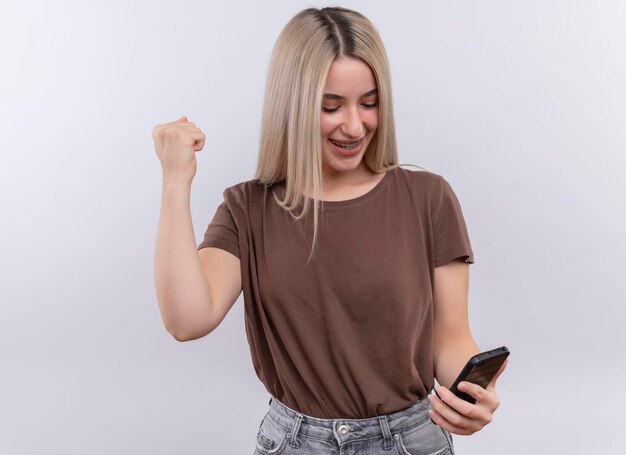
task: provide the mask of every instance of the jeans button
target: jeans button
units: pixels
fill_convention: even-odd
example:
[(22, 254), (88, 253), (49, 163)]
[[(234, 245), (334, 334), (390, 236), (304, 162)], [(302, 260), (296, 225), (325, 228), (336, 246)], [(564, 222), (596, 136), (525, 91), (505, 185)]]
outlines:
[(347, 434), (349, 432), (349, 428), (347, 425), (343, 424), (338, 427), (338, 429), (339, 433), (343, 435)]

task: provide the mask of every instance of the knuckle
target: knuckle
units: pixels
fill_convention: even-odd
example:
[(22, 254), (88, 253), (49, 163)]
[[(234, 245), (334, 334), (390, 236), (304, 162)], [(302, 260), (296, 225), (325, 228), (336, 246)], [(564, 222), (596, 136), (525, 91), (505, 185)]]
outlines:
[(161, 128), (160, 133), (161, 137), (171, 137), (175, 135), (177, 130), (174, 126), (170, 125), (165, 125)]
[(186, 143), (190, 140), (190, 135), (185, 131), (181, 129), (177, 128), (172, 128), (171, 131), (172, 136), (177, 138), (177, 139), (181, 140)]
[(448, 418), (448, 421), (455, 426), (459, 427), (462, 423), (462, 418), (456, 415), (453, 415)]

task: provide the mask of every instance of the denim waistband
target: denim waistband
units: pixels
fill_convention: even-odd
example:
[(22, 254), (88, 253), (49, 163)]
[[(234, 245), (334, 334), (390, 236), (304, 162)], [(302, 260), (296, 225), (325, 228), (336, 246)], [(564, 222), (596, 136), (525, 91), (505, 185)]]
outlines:
[(280, 426), (291, 433), (290, 438), (296, 438), (301, 435), (319, 439), (337, 441), (340, 445), (350, 441), (377, 437), (382, 435), (386, 440), (391, 439), (393, 432), (400, 432), (417, 425), (429, 418), (429, 400), (424, 398), (405, 409), (392, 413), (364, 419), (322, 419), (303, 414), (290, 408), (272, 396), (270, 402), (269, 416)]

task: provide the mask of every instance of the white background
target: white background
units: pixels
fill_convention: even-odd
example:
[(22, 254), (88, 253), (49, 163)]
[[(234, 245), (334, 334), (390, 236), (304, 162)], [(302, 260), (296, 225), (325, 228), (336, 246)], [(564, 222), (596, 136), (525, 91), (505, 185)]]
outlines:
[[(0, 454), (252, 454), (258, 426), (267, 409), (269, 395), (254, 373), (244, 330), (241, 298), (217, 330), (203, 339), (178, 343), (162, 327), (153, 281), (154, 250), (161, 195), (161, 170), (151, 138), (151, 127), (186, 115), (208, 135), (192, 190), (192, 212), (198, 244), (227, 186), (252, 178), (255, 165), (264, 82), (272, 45), (285, 23), (301, 9), (327, 3), (271, 0), (262, 2), (138, 1), (3, 1), (0, 10)], [(455, 437), (457, 454), (620, 453), (623, 426), (625, 259), (626, 45), (626, 5), (619, 1), (387, 1), (335, 2), (364, 12), (380, 30), (390, 58), (401, 162), (414, 163), (446, 177), (461, 201), (477, 262), (470, 267), (470, 315), (473, 334), (482, 349), (507, 345), (513, 354), (497, 388), (502, 404), (492, 424), (471, 437)]]

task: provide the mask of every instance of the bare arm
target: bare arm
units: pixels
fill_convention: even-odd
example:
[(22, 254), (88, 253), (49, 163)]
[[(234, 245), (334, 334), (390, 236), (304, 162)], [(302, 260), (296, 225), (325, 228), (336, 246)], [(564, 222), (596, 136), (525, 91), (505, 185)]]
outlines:
[(434, 360), (435, 376), (440, 384), (436, 391), (438, 396), (432, 394), (428, 396), (432, 406), (431, 415), (433, 422), (452, 433), (467, 435), (478, 431), (492, 421), (493, 414), (500, 404), (495, 389), (496, 380), (505, 368), (506, 362), (485, 389), (476, 384), (463, 381), (458, 386), (460, 391), (467, 393), (476, 399), (476, 403), (472, 404), (461, 399), (450, 392), (449, 388), (469, 358), (478, 353), (479, 349), (470, 332), (468, 317), (469, 264), (456, 260), (435, 269), (434, 298), (435, 315), (434, 330)]
[(241, 292), (241, 276), (239, 259), (231, 254), (216, 248), (207, 248), (197, 251), (190, 209), (191, 184), (197, 168), (195, 153), (201, 151), (205, 142), (205, 134), (184, 116), (176, 121), (155, 126), (152, 131), (156, 153), (163, 167), (163, 188), (161, 208), (156, 240), (154, 273), (156, 292), (162, 319), (167, 330), (179, 341), (196, 339), (208, 334), (220, 323)]
[(189, 338), (187, 334), (208, 331), (211, 319), (211, 299), (209, 285), (203, 272), (197, 250), (190, 209), (190, 200), (191, 182), (183, 182), (164, 178), (161, 210), (157, 233), (155, 253), (155, 286), (162, 320), (169, 333), (181, 342)]
[(476, 354), (480, 351), (471, 334), (468, 319), (469, 264), (456, 260), (435, 269), (434, 309), (435, 313), (434, 322), (434, 362), (435, 376), (440, 384), (449, 388), (469, 358)]

